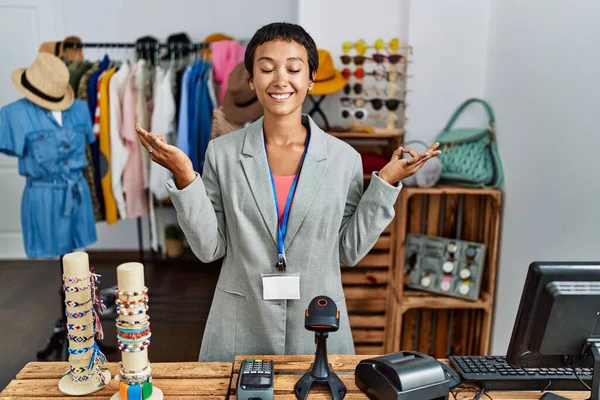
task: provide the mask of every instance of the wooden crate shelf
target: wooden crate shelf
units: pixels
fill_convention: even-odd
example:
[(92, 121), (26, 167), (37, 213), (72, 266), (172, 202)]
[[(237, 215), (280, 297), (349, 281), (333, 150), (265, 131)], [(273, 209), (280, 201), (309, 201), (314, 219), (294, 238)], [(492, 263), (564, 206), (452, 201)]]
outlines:
[[(466, 188), (442, 185), (432, 188), (419, 188), (403, 187), (396, 205), (395, 231), (397, 239), (394, 264), (390, 274), (389, 295), (386, 307), (386, 321), (384, 353), (402, 350), (416, 350), (441, 358), (451, 355), (483, 355), (488, 354), (494, 305), (500, 226), (502, 193), (495, 189)], [(471, 301), (405, 288), (406, 279), (405, 264), (405, 246), (408, 233), (424, 234), (479, 242), (487, 246), (479, 299)], [(462, 206), (462, 214), (458, 212)]]

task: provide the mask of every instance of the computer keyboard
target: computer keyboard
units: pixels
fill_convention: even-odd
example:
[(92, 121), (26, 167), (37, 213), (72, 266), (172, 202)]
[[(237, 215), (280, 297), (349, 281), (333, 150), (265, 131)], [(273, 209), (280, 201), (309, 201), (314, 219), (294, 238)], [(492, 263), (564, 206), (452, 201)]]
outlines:
[[(513, 368), (506, 361), (506, 357), (502, 356), (449, 356), (450, 361), (463, 380), (475, 383), (488, 390), (589, 390), (579, 381), (572, 368)], [(591, 388), (593, 370), (589, 368), (575, 368), (576, 374)]]

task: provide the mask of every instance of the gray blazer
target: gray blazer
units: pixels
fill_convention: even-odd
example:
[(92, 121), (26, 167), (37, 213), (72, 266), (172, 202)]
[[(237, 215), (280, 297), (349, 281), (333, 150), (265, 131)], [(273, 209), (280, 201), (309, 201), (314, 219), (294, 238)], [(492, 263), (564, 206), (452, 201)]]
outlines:
[(346, 143), (324, 132), (308, 116), (303, 115), (303, 122), (310, 127), (310, 142), (291, 209), (285, 241), (288, 273), (300, 274), (300, 300), (263, 301), (261, 273), (276, 273), (277, 247), (277, 219), (264, 144), (262, 118), (245, 128), (212, 140), (207, 147), (203, 176), (182, 190), (178, 190), (172, 179), (165, 184), (177, 212), (178, 220), (194, 253), (205, 263), (224, 258), (202, 342), (199, 361), (230, 361), (237, 355), (314, 354), (314, 333), (304, 329), (305, 310), (312, 298), (324, 294), (334, 300), (341, 314), (340, 329), (329, 336), (328, 351), (332, 354), (355, 354), (341, 279), (340, 262), (352, 266), (365, 256), (394, 217), (394, 205), (401, 187), (389, 185), (374, 173), (368, 189), (363, 193), (363, 171), (360, 154)]

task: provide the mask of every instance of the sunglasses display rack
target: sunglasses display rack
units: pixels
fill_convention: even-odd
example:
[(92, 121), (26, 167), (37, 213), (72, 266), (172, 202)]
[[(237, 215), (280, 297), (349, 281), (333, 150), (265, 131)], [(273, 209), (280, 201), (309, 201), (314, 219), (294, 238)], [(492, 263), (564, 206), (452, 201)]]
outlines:
[[(404, 131), (406, 119), (405, 111), (407, 86), (406, 84), (408, 59), (412, 52), (412, 47), (405, 45), (401, 46), (399, 40), (395, 38), (386, 43), (383, 39), (377, 39), (371, 46), (363, 40), (352, 42), (345, 41), (342, 45), (343, 54), (340, 58), (343, 65), (342, 75), (347, 81), (341, 100), (341, 115), (344, 120), (353, 120), (348, 129), (359, 131), (365, 130), (367, 120), (385, 121), (385, 128), (379, 123), (373, 123), (372, 131), (380, 133), (399, 133)], [(380, 84), (385, 81), (385, 86)]]

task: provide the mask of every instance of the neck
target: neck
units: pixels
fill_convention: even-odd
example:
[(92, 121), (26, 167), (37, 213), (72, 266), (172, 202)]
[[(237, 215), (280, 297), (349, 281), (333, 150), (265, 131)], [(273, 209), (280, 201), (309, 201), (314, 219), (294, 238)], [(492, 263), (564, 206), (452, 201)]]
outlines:
[(265, 111), (263, 123), (263, 129), (266, 142), (274, 144), (278, 146), (285, 146), (298, 143), (304, 143), (306, 136), (306, 130), (301, 121), (301, 107), (297, 111), (286, 116), (275, 116)]

